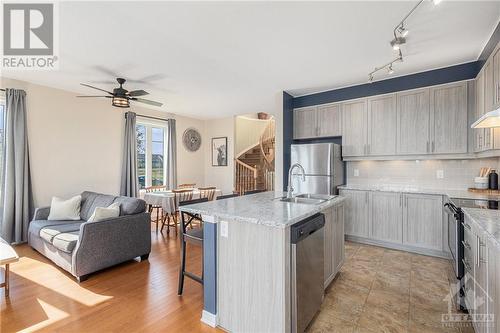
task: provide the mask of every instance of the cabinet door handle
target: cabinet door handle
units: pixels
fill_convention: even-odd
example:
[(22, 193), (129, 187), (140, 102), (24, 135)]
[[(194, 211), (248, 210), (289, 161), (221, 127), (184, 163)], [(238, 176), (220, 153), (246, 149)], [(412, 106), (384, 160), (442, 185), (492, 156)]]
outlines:
[(463, 258), (462, 260), (462, 264), (463, 263), (466, 270), (471, 274), (472, 274), (472, 270), (469, 264), (466, 259)]
[(462, 243), (466, 249), (468, 249), (470, 252), (471, 248), (471, 247), (469, 243), (467, 242), (469, 241), (463, 240)]
[(470, 225), (464, 222), (462, 222), (462, 225), (468, 229), (468, 230), (472, 230), (471, 229)]

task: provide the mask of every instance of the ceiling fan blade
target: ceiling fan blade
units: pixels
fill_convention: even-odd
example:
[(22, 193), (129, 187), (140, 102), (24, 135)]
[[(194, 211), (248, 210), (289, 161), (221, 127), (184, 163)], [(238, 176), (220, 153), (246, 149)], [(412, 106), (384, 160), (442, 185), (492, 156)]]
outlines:
[(150, 100), (139, 98), (131, 98), (131, 100), (146, 104), (152, 105), (154, 106), (158, 106), (160, 107), (164, 104), (162, 103)]
[(102, 91), (107, 93), (111, 95), (112, 95), (114, 94), (110, 92), (103, 89), (92, 86), (87, 84), (81, 83), (79, 83), (83, 86), (84, 86), (94, 89)]
[(107, 98), (112, 98), (112, 96), (97, 96), (85, 95), (81, 95), (79, 96), (75, 96), (77, 97), (90, 98), (88, 97), (93, 98), (98, 98), (102, 97)]
[(143, 90), (136, 90), (132, 91), (129, 91), (127, 94), (130, 96), (134, 97), (148, 95), (149, 93)]

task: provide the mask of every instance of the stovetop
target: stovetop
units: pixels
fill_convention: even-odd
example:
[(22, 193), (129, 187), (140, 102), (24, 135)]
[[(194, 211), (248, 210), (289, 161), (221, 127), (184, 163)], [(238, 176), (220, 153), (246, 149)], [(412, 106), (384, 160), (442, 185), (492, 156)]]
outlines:
[(462, 208), (471, 208), (488, 209), (492, 209), (499, 210), (500, 202), (500, 200), (485, 200), (471, 199), (467, 199), (451, 198), (452, 203), (457, 207)]

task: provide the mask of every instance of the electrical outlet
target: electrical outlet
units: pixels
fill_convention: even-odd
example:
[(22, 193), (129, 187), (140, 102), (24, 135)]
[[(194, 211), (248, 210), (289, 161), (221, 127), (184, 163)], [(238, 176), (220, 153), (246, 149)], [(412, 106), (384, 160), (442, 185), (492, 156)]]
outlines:
[(359, 177), (359, 169), (354, 169), (353, 173), (354, 171), (354, 177)]
[(228, 237), (228, 222), (226, 221), (221, 221), (220, 223), (221, 237), (229, 238)]
[(444, 177), (444, 170), (438, 170), (437, 169), (436, 174), (437, 179), (443, 179)]

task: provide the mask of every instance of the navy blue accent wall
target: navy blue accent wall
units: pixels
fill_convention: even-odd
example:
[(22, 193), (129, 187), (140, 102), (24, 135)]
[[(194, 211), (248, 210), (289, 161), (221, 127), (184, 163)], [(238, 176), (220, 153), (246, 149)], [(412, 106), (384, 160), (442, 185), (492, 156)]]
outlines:
[(290, 147), (293, 141), (293, 96), (283, 91), (283, 148), (283, 163), (285, 172), (283, 172), (283, 182), (284, 186), (283, 190), (286, 190), (287, 185), (288, 181), (287, 176), (287, 171), (290, 165)]
[(204, 239), (203, 246), (203, 277), (204, 281), (203, 285), (204, 301), (204, 310), (215, 315), (217, 314), (217, 279), (216, 270), (217, 264), (216, 260), (217, 256), (217, 224), (206, 222), (203, 225), (203, 235)]
[(480, 69), (479, 61), (468, 63), (404, 76), (339, 89), (298, 97), (293, 99), (294, 108), (323, 104), (377, 95), (441, 84), (464, 80), (472, 79), (476, 77)]

